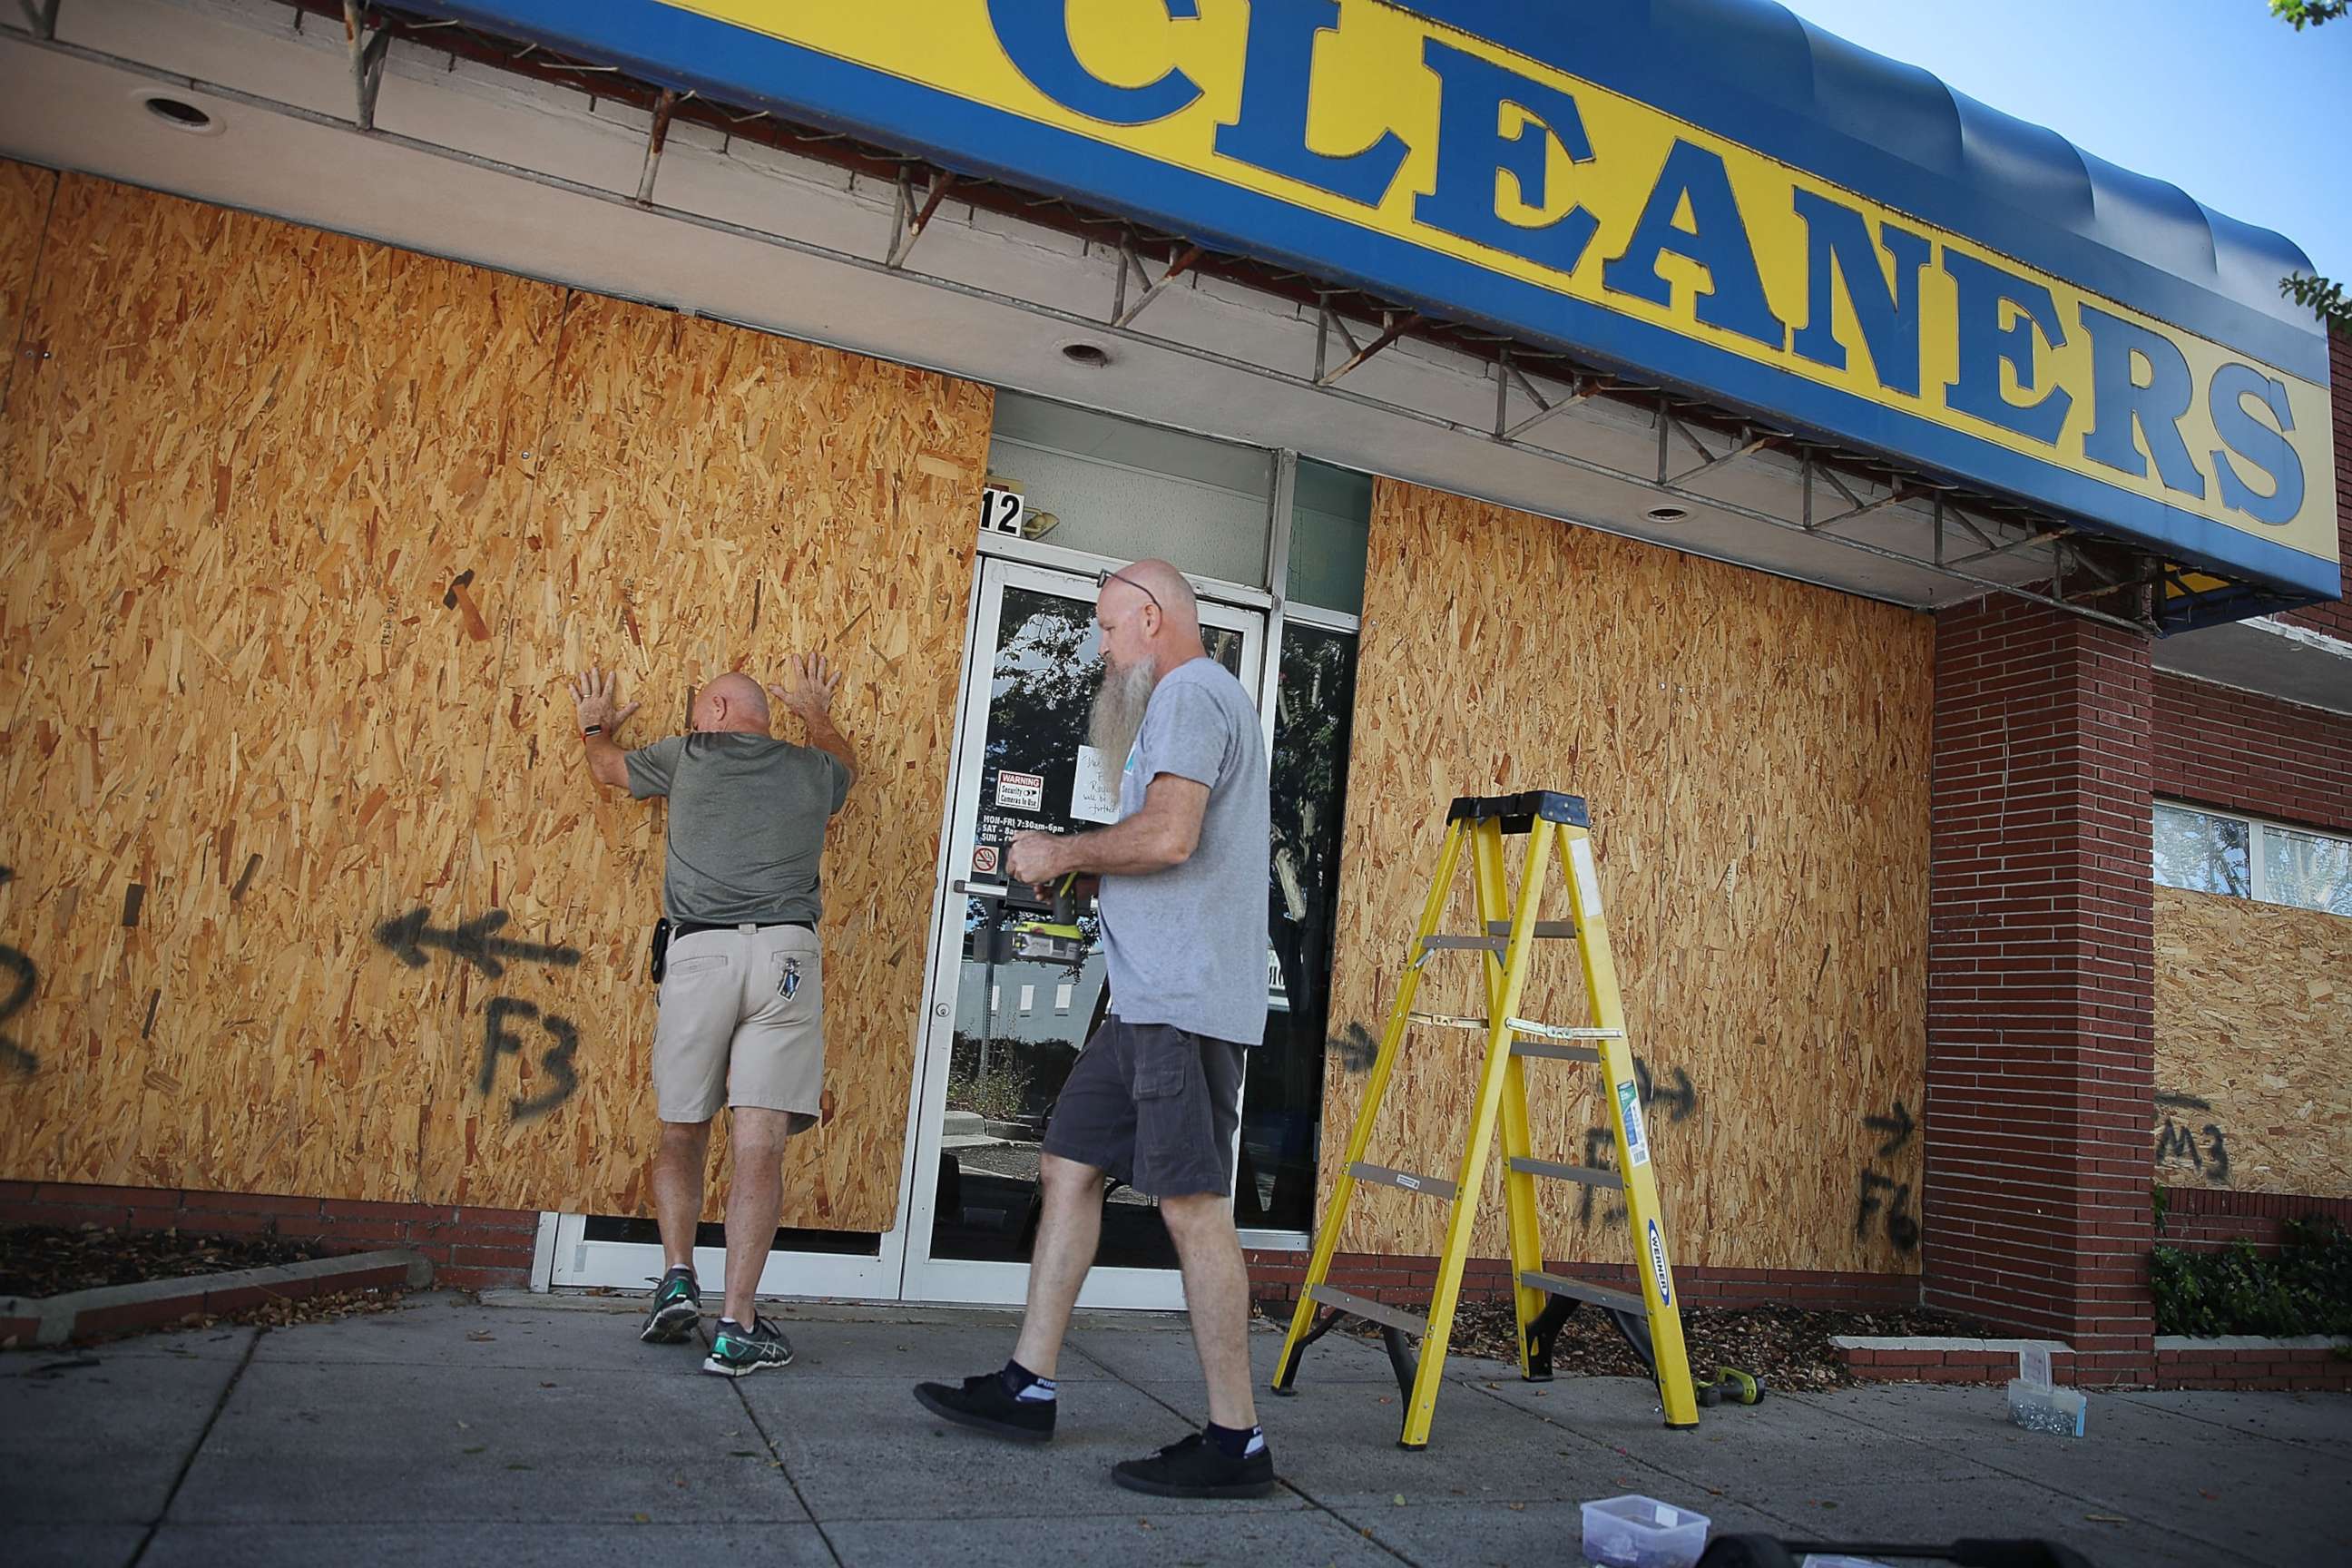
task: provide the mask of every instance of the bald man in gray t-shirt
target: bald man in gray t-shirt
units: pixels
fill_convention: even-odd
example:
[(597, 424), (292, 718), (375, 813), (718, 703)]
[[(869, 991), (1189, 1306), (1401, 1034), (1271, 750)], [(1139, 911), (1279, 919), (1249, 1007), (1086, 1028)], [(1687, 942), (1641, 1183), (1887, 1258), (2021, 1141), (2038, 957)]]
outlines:
[[(653, 1165), (654, 1199), (667, 1265), (639, 1336), (650, 1343), (692, 1339), (701, 1303), (692, 1263), (712, 1121), (722, 1103), (730, 1110), (733, 1174), (728, 1197), (726, 1302), (703, 1370), (732, 1377), (790, 1363), (793, 1352), (782, 1331), (756, 1313), (754, 1292), (781, 1215), (781, 1162), (785, 1142), (820, 1115), (824, 1058), (820, 859), (827, 819), (841, 808), (855, 774), (854, 754), (829, 716), (839, 678), (823, 659), (798, 659), (786, 684), (767, 689), (740, 672), (718, 676), (695, 697), (690, 732), (625, 752), (615, 735), (638, 706), (617, 707), (617, 679), (592, 670), (573, 684), (590, 774), (601, 784), (667, 800), (663, 905), (669, 936), (653, 1058), (662, 1138)], [(803, 722), (811, 743), (800, 746), (771, 737), (770, 694)]]
[(1012, 878), (1038, 884), (1073, 873), (1099, 873), (1112, 1011), (1083, 1049), (1056, 1101), (1043, 1143), (1039, 1183), (1044, 1204), (1020, 1339), (1006, 1366), (951, 1384), (919, 1384), (916, 1399), (946, 1420), (1023, 1442), (1049, 1440), (1056, 1422), (1058, 1352), (1098, 1242), (1106, 1174), (1155, 1198), (1176, 1249), (1208, 1390), (1208, 1426), (1156, 1454), (1113, 1467), (1117, 1484), (1154, 1496), (1190, 1498), (1263, 1497), (1276, 1486), (1271, 1453), (1256, 1421), (1247, 1354), (1248, 1279), (1232, 1215), (1234, 1161), (1246, 1048), (1261, 1042), (1266, 1014), (1265, 956), (1269, 833), (1266, 762), (1259, 721), (1244, 688), (1205, 653), (1192, 587), (1170, 563), (1147, 560), (1103, 576), (1097, 611), (1105, 668), (1089, 740), (1105, 756), (1128, 758), (1117, 823), (1094, 832), (1017, 835), (1006, 850)]

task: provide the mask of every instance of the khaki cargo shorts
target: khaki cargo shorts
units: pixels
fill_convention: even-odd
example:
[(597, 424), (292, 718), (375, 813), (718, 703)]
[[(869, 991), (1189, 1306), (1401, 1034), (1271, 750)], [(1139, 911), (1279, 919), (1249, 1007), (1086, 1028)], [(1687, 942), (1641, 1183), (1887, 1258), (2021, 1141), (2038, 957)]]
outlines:
[(824, 1067), (822, 963), (817, 934), (795, 924), (698, 931), (670, 942), (660, 991), (652, 1068), (661, 1121), (694, 1124), (711, 1120), (721, 1106), (762, 1108), (792, 1113), (793, 1133), (813, 1126), (820, 1112)]

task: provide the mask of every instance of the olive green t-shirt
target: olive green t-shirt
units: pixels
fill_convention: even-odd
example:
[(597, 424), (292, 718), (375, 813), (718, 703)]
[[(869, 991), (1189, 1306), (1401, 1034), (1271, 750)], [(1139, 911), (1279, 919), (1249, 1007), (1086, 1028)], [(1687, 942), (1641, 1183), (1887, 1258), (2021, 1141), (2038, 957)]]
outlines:
[(744, 732), (698, 732), (660, 740), (625, 754), (630, 794), (638, 799), (665, 795), (669, 800), (664, 884), (664, 911), (672, 921), (718, 925), (818, 921), (821, 915), (820, 859), (826, 821), (844, 803), (850, 777), (846, 764), (822, 750)]

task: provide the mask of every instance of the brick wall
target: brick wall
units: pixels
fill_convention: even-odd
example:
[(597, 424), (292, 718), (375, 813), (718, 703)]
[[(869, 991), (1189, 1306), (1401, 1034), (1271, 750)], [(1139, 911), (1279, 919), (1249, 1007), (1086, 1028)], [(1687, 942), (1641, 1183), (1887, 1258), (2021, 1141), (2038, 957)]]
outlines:
[[(1808, 1270), (1677, 1267), (1674, 1276), (1680, 1305), (1715, 1307), (1791, 1306), (1827, 1310), (1874, 1310), (1911, 1308), (1919, 1305), (1919, 1281), (1916, 1276)], [(1437, 1259), (1433, 1257), (1404, 1257), (1343, 1252), (1335, 1256), (1329, 1283), (1367, 1299), (1423, 1308), (1434, 1293)], [(1245, 1255), (1255, 1299), (1270, 1309), (1297, 1300), (1309, 1258), (1304, 1251), (1248, 1250)], [(1472, 1259), (1465, 1264), (1461, 1300), (1473, 1302), (1507, 1300), (1513, 1286), (1507, 1259)], [(1637, 1289), (1630, 1267), (1549, 1261), (1546, 1268), (1556, 1274)]]
[(2159, 671), (2153, 681), (2155, 741), (2154, 787), (2158, 795), (2337, 831), (2352, 833), (2352, 717)]
[(2329, 347), (2336, 494), (2339, 527), (2339, 553), (2346, 566), (2347, 599), (2284, 613), (2280, 618), (2352, 641), (2352, 337), (2331, 331)]
[(2086, 1381), (2147, 1376), (2154, 1360), (2146, 1256), (2151, 1241), (2147, 1130), (2153, 1119), (2153, 953), (2148, 833), (2152, 766), (2150, 648), (2145, 637), (1999, 595), (1938, 613), (1933, 774), (1923, 1302), (2074, 1346)]
[(433, 1264), (436, 1284), (463, 1288), (520, 1287), (529, 1285), (539, 1215), (530, 1211), (43, 1183), (0, 1182), (0, 1225), (39, 1225), (236, 1235), (263, 1235), (320, 1242), (327, 1251), (355, 1252), (398, 1247), (420, 1253)]
[(2352, 1200), (2219, 1189), (2166, 1188), (2167, 1213), (2163, 1226), (2155, 1238), (2158, 1243), (2188, 1250), (2215, 1248), (2240, 1238), (2249, 1239), (2259, 1252), (2275, 1252), (2284, 1237), (2284, 1222), (2321, 1215), (2352, 1230)]

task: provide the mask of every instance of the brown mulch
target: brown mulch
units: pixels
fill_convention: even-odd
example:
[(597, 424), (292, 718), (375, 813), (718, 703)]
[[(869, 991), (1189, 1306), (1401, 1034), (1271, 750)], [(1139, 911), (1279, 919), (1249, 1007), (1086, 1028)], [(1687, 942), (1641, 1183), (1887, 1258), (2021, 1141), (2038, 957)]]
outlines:
[(45, 1297), (85, 1289), (288, 1264), (333, 1255), (317, 1244), (263, 1237), (225, 1237), (171, 1232), (143, 1232), (26, 1226), (0, 1230), (0, 1296)]
[[(1768, 1388), (1795, 1391), (1830, 1389), (1852, 1383), (1831, 1342), (1833, 1335), (1981, 1337), (1990, 1331), (1966, 1320), (1915, 1310), (1865, 1312), (1810, 1310), (1780, 1307), (1731, 1309), (1701, 1307), (1683, 1310), (1681, 1318), (1692, 1376), (1701, 1384), (1712, 1381), (1719, 1368), (1732, 1367), (1761, 1376)], [(1647, 1376), (1644, 1368), (1604, 1311), (1588, 1305), (1572, 1313), (1553, 1344), (1555, 1374)], [(1448, 1354), (1517, 1362), (1517, 1332), (1513, 1305), (1507, 1301), (1465, 1302), (1457, 1309)], [(1377, 1340), (1379, 1328), (1350, 1321), (1345, 1330)]]
[(252, 1307), (224, 1314), (195, 1313), (151, 1331), (184, 1331), (229, 1325), (280, 1328), (332, 1321), (349, 1316), (379, 1314), (401, 1308), (406, 1292), (399, 1289), (373, 1289), (273, 1300)]

